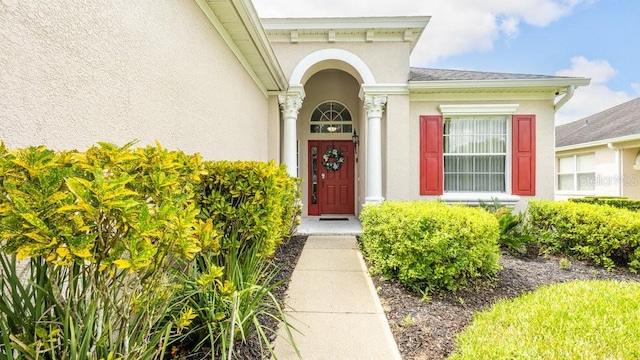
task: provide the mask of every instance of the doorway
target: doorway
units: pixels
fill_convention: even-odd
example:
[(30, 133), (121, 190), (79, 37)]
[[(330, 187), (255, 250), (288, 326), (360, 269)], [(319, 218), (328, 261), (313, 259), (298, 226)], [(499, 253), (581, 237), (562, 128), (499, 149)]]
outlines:
[(309, 215), (338, 214), (355, 214), (355, 168), (354, 145), (352, 141), (315, 141), (308, 141), (309, 167), (309, 186), (308, 193)]

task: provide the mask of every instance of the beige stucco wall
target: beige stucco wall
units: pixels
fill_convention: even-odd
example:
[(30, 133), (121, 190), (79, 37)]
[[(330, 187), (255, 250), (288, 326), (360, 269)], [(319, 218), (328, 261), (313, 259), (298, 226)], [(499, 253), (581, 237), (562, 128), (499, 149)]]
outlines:
[[(532, 198), (547, 199), (554, 199), (554, 133), (554, 122), (555, 114), (552, 98), (531, 99), (533, 95), (527, 94), (521, 94), (521, 99), (517, 93), (503, 94), (475, 94), (459, 94), (423, 95), (418, 100), (414, 97), (410, 104), (410, 111), (409, 126), (405, 136), (409, 143), (409, 155), (410, 163), (407, 167), (407, 183), (410, 187), (410, 199), (428, 199), (433, 197), (419, 195), (420, 166), (419, 161), (420, 142), (419, 119), (421, 115), (441, 115), (438, 105), (449, 104), (519, 104), (515, 114), (536, 114), (536, 162), (537, 166), (536, 177), (536, 193), (535, 197), (521, 196), (519, 201), (516, 205), (516, 209), (523, 210), (526, 206), (526, 202)], [(395, 199), (393, 189), (387, 189), (388, 199)], [(508, 97), (507, 101), (503, 98)], [(503, 99), (499, 99), (501, 95)]]
[(273, 135), (267, 125), (267, 114), (274, 114), (273, 106), (249, 76), (195, 2), (164, 0), (150, 2), (109, 0), (96, 2), (80, 2), (69, 0), (37, 1), (0, 0), (0, 136), (10, 148), (42, 144), (54, 148), (85, 148), (98, 141), (108, 141), (120, 144), (139, 138), (143, 144), (159, 141), (167, 148), (179, 148), (189, 153), (200, 152), (208, 159), (248, 159), (265, 160), (278, 151), (270, 141)]
[(623, 150), (623, 160), (622, 158), (623, 166), (623, 196), (634, 199), (640, 199), (640, 170), (636, 170), (633, 166), (636, 162), (636, 158), (640, 153), (640, 147), (631, 147)]
[(415, 154), (412, 146), (411, 133), (418, 131), (413, 126), (413, 120), (410, 114), (409, 95), (389, 95), (383, 121), (383, 196), (387, 199), (393, 200), (408, 199), (413, 199), (415, 194), (413, 187), (412, 170), (414, 163), (419, 158), (419, 149)]
[(615, 151), (606, 145), (594, 146), (571, 150), (559, 151), (555, 154), (557, 158), (561, 157), (591, 153), (595, 154), (595, 189), (592, 191), (556, 191), (555, 196), (555, 200), (565, 200), (573, 197), (596, 196), (622, 196), (636, 199), (640, 199), (640, 171), (635, 170), (633, 166), (636, 156), (640, 150), (640, 144), (635, 143), (627, 143), (625, 144), (614, 144), (621, 152), (620, 159), (622, 167), (622, 177), (618, 174)]
[(409, 71), (410, 42), (373, 42), (369, 43), (353, 42), (351, 43), (272, 43), (274, 50), (284, 72), (288, 79), (300, 61), (310, 54), (323, 49), (339, 49), (348, 51), (357, 56), (365, 62), (374, 76), (377, 83), (407, 83)]

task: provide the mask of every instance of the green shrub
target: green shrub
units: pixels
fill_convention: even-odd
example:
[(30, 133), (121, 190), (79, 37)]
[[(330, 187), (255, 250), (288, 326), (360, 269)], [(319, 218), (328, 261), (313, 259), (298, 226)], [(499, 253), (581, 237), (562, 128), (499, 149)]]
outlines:
[(515, 299), (500, 301), (488, 310), (474, 315), (474, 321), (455, 339), (456, 349), (450, 360), (477, 359), (635, 359), (640, 358), (640, 294), (640, 283), (634, 282), (599, 281), (577, 281), (544, 287)]
[[(268, 358), (272, 356), (269, 340), (276, 330), (265, 328), (260, 323), (259, 316), (273, 317), (285, 322), (283, 310), (270, 291), (279, 284), (274, 281), (276, 267), (269, 259), (283, 239), (289, 237), (300, 212), (297, 180), (289, 176), (284, 168), (273, 163), (220, 161), (204, 163), (207, 171), (198, 191), (198, 203), (201, 209), (200, 217), (212, 225), (209, 230), (218, 235), (220, 248), (202, 252), (189, 264), (184, 274), (183, 289), (176, 297), (175, 302), (182, 304), (193, 310), (194, 317), (182, 338), (193, 349), (209, 348), (215, 358), (226, 359), (230, 344), (236, 341), (244, 341), (251, 332), (256, 331), (262, 344), (261, 349), (263, 357)], [(236, 327), (231, 330), (232, 322)]]
[(454, 206), (439, 202), (386, 202), (378, 206), (366, 206), (361, 215), (363, 233), (361, 238), (364, 252), (371, 264), (373, 272), (392, 278), (397, 278), (408, 286), (424, 293), (439, 290), (455, 291), (473, 279), (494, 276), (499, 269), (498, 223), (494, 216), (480, 209), (463, 206)]
[[(85, 152), (55, 152), (40, 146), (0, 153), (0, 242), (2, 273), (0, 307), (0, 324), (4, 335), (0, 343), (0, 352), (20, 358), (87, 358), (133, 358), (146, 359), (160, 356), (174, 324), (163, 320), (170, 306), (169, 300), (174, 289), (170, 272), (175, 263), (193, 258), (206, 240), (200, 232), (191, 181), (201, 172), (198, 158), (164, 150), (160, 146), (131, 150), (131, 144), (120, 147), (104, 143)], [(15, 259), (27, 262), (25, 280)]]
[(584, 198), (572, 198), (568, 200), (570, 201), (580, 203), (585, 203), (601, 205), (608, 205), (613, 207), (635, 211), (640, 211), (640, 200), (630, 199), (623, 197), (586, 197)]
[(269, 259), (278, 244), (288, 235), (299, 212), (297, 181), (273, 163), (225, 162), (202, 162), (199, 156), (165, 150), (159, 145), (133, 150), (133, 142), (122, 147), (102, 143), (86, 151), (56, 152), (39, 146), (10, 152), (0, 143), (0, 321), (0, 352), (10, 358), (41, 358), (142, 359), (161, 358), (169, 346), (184, 350), (186, 345), (210, 349), (216, 358), (227, 359), (227, 350), (234, 341), (245, 339), (252, 326), (266, 344), (269, 340), (269, 330), (261, 327), (258, 315), (282, 317), (283, 312), (271, 294), (275, 266)]
[(636, 272), (640, 267), (640, 219), (635, 212), (628, 210), (615, 208), (610, 206), (570, 202), (555, 202), (542, 200), (529, 202), (528, 213), (528, 224), (532, 234), (540, 246), (542, 251), (557, 254), (564, 254), (601, 265), (608, 269), (614, 268), (616, 262), (628, 265), (631, 271)]
[(234, 239), (242, 244), (222, 244), (223, 248), (230, 246), (237, 246), (241, 248), (246, 246), (257, 247), (259, 256), (272, 257), (277, 245), (291, 235), (292, 224), (300, 212), (298, 186), (298, 181), (288, 175), (285, 168), (272, 162), (267, 163), (246, 161), (240, 162), (219, 161), (205, 163), (207, 174), (198, 192), (198, 204), (201, 209), (201, 218), (213, 220), (214, 227), (227, 239)]

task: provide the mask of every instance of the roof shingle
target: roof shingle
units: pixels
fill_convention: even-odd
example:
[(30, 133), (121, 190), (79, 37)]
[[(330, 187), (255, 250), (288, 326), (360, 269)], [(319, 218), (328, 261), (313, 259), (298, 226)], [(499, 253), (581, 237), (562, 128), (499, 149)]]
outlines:
[(627, 102), (587, 117), (577, 121), (562, 125), (556, 127), (556, 147), (560, 147), (613, 139), (634, 135), (640, 136), (640, 97)]
[(453, 81), (476, 80), (526, 80), (549, 79), (558, 79), (565, 78), (570, 79), (567, 77), (563, 77), (543, 75), (505, 73), (487, 72), (460, 70), (421, 68), (411, 67), (410, 72), (409, 81)]

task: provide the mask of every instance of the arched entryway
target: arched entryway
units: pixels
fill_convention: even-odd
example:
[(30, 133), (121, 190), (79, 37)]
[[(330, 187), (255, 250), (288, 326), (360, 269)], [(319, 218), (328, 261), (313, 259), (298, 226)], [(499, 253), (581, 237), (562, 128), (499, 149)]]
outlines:
[[(336, 214), (355, 214), (356, 185), (355, 180), (356, 167), (355, 156), (355, 143), (351, 140), (341, 140), (341, 136), (355, 134), (354, 119), (351, 112), (347, 106), (336, 100), (331, 100), (320, 103), (312, 112), (309, 121), (309, 135), (307, 157), (308, 176), (307, 181), (307, 202), (309, 215)], [(340, 86), (343, 82), (338, 78), (335, 84)], [(339, 141), (334, 138), (340, 136)], [(320, 72), (318, 76), (324, 75)]]
[[(382, 166), (381, 125), (382, 113), (387, 97), (379, 93), (371, 94), (364, 89), (374, 89), (376, 85), (373, 75), (365, 63), (355, 55), (342, 49), (323, 49), (308, 55), (300, 61), (292, 73), (287, 94), (279, 97), (283, 116), (282, 159), (290, 174), (302, 178), (303, 215), (346, 214), (357, 214), (360, 204), (382, 201)], [(341, 167), (331, 172), (324, 161), (325, 154), (331, 162), (337, 159), (330, 154), (340, 153)], [(331, 119), (328, 114), (345, 114), (345, 109), (349, 113), (350, 121)], [(360, 150), (354, 140), (359, 137), (366, 148)], [(358, 150), (366, 161), (358, 162)], [(315, 119), (314, 115), (326, 114), (325, 118)]]

